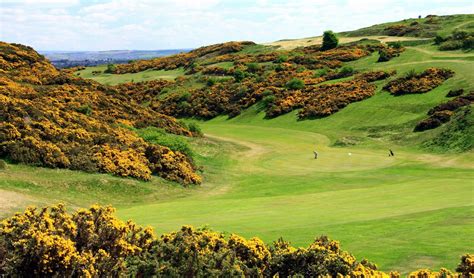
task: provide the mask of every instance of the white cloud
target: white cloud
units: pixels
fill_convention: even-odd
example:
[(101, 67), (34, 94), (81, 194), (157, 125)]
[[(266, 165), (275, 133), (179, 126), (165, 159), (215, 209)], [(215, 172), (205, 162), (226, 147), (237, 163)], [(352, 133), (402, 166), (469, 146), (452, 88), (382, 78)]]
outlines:
[(52, 49), (77, 50), (93, 49), (97, 50), (125, 48), (134, 49), (153, 49), (193, 47), (230, 40), (253, 40), (259, 42), (271, 41), (286, 38), (294, 38), (320, 35), (326, 28), (338, 31), (350, 30), (378, 23), (429, 14), (465, 13), (472, 9), (472, 4), (468, 1), (460, 0), (455, 5), (446, 1), (436, 0), (432, 1), (424, 0), (417, 1), (403, 0), (303, 0), (287, 1), (259, 0), (255, 1), (209, 0), (86, 0), (79, 1), (55, 0), (0, 0), (0, 40), (24, 43), (43, 50)]

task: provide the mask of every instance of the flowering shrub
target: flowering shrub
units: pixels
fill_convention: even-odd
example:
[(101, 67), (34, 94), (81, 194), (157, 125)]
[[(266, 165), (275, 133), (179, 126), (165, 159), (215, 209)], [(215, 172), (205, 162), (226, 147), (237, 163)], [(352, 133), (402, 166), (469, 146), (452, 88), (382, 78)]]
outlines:
[(83, 209), (78, 210), (72, 214), (68, 213), (62, 204), (38, 209), (31, 207), (26, 209), (25, 213), (19, 213), (0, 222), (0, 275), (13, 276), (101, 276), (105, 275), (116, 276), (126, 271), (126, 260), (130, 257), (146, 251), (150, 248), (155, 239), (151, 229), (143, 229), (130, 222), (124, 223), (113, 216), (114, 209), (110, 207), (93, 206), (87, 210)]
[[(133, 84), (125, 84), (114, 87), (103, 86), (95, 82), (78, 78), (66, 72), (59, 72), (32, 49), (24, 46), (4, 43), (0, 43), (0, 64), (2, 68), (0, 72), (0, 119), (0, 155), (13, 161), (54, 168), (67, 168), (88, 171), (97, 171), (149, 180), (152, 173), (183, 183), (198, 181), (192, 161), (177, 151), (175, 155), (180, 159), (161, 161), (157, 158), (145, 156), (145, 149), (151, 145), (140, 138), (132, 131), (119, 127), (124, 125), (137, 128), (153, 126), (178, 135), (193, 136), (192, 132), (173, 118), (143, 107), (138, 104), (156, 96), (163, 87), (171, 82), (156, 81)], [(161, 173), (168, 170), (174, 173)], [(149, 160), (153, 160), (153, 169)], [(179, 174), (173, 171), (184, 171)]]
[[(189, 226), (183, 226), (180, 230), (166, 234), (156, 238), (151, 228), (143, 228), (130, 221), (125, 223), (114, 217), (114, 208), (95, 205), (87, 209), (79, 209), (72, 213), (68, 213), (65, 207), (61, 204), (40, 209), (31, 207), (0, 222), (0, 275), (9, 277), (26, 276), (77, 276), (96, 277), (100, 276), (167, 277), (233, 277), (237, 276), (254, 277), (388, 277), (397, 278), (401, 276), (396, 272), (385, 273), (378, 270), (376, 265), (366, 260), (359, 261), (350, 253), (341, 249), (339, 243), (324, 236), (318, 238), (306, 248), (293, 246), (288, 242), (280, 239), (268, 246), (258, 238), (246, 239), (233, 233), (229, 236), (207, 229), (195, 229)], [(470, 254), (463, 255), (455, 273), (442, 269), (438, 272), (427, 270), (418, 270), (411, 273), (409, 277), (471, 277), (474, 273), (474, 256)]]
[(449, 69), (430, 68), (419, 74), (411, 74), (407, 76), (396, 79), (388, 83), (384, 88), (384, 89), (388, 91), (394, 95), (415, 94), (424, 93), (429, 91), (435, 88), (443, 83), (447, 79), (453, 76), (454, 72)]

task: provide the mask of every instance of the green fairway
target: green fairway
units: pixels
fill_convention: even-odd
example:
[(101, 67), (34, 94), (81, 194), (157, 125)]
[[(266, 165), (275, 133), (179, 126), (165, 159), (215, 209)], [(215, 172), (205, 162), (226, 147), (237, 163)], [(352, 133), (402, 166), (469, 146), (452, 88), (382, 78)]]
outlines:
[[(308, 244), (315, 236), (322, 234), (341, 240), (345, 247), (359, 257), (366, 257), (375, 261), (385, 269), (409, 270), (414, 259), (417, 266), (439, 267), (443, 265), (454, 267), (460, 254), (474, 251), (467, 238), (474, 232), (472, 213), (474, 208), (473, 189), (474, 172), (465, 166), (445, 167), (439, 165), (441, 157), (425, 157), (398, 149), (395, 158), (387, 157), (387, 149), (345, 148), (328, 148), (329, 138), (316, 133), (278, 128), (268, 128), (244, 125), (216, 124), (211, 122), (204, 125), (206, 134), (246, 146), (246, 150), (233, 154), (237, 164), (225, 169), (225, 183), (207, 185), (213, 188), (183, 199), (171, 200), (160, 203), (120, 209), (119, 216), (153, 226), (159, 233), (175, 230), (185, 223), (197, 226), (208, 225), (218, 230), (241, 234), (248, 237), (257, 236), (269, 242), (281, 236), (300, 246)], [(313, 159), (312, 151), (316, 147), (320, 155), (317, 160)]]
[(148, 70), (136, 73), (118, 74), (109, 74), (104, 72), (107, 68), (106, 64), (101, 66), (91, 67), (75, 72), (74, 74), (83, 78), (87, 78), (92, 79), (103, 84), (110, 85), (116, 85), (121, 83), (130, 82), (136, 82), (154, 80), (159, 79), (174, 80), (176, 77), (184, 75), (184, 69), (168, 70)]

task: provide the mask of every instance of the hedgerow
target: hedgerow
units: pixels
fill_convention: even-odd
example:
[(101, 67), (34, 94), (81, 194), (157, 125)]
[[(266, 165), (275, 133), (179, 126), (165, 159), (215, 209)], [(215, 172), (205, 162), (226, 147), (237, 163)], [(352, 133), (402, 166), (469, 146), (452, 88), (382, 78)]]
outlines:
[[(79, 209), (69, 214), (63, 204), (38, 209), (31, 207), (0, 222), (0, 275), (9, 277), (24, 276), (77, 276), (98, 277), (102, 276), (165, 277), (232, 277), (236, 276), (257, 277), (400, 277), (398, 272), (386, 273), (378, 270), (376, 265), (366, 260), (359, 261), (350, 253), (342, 250), (339, 243), (324, 236), (317, 237), (308, 247), (293, 247), (289, 242), (279, 239), (269, 246), (258, 238), (247, 239), (235, 234), (227, 235), (204, 228), (198, 229), (184, 225), (180, 230), (156, 237), (152, 229), (141, 227), (130, 221), (125, 223), (116, 218), (112, 207), (92, 206), (88, 209)], [(455, 273), (442, 268), (439, 272), (423, 269), (412, 272), (408, 277), (468, 277), (474, 274), (474, 256), (470, 254), (463, 254)]]

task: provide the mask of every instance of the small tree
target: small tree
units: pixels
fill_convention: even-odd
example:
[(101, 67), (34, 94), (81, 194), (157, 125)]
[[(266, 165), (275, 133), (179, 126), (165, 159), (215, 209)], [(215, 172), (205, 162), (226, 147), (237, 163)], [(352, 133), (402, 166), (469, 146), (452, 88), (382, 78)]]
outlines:
[(337, 47), (338, 43), (338, 39), (334, 33), (332, 31), (328, 30), (329, 31), (325, 31), (323, 35), (323, 40), (321, 50), (328, 50)]
[(104, 72), (105, 73), (111, 73), (115, 72), (116, 68), (114, 64), (109, 64), (108, 63), (107, 68)]

